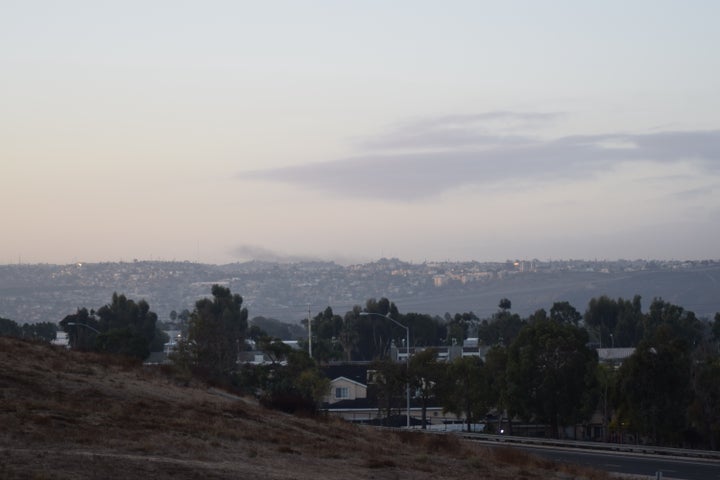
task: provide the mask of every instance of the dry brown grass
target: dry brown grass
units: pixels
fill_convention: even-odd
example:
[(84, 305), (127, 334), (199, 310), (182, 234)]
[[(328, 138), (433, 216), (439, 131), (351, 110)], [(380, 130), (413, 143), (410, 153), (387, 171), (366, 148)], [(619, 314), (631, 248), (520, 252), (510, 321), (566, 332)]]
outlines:
[(440, 479), (484, 478), (490, 480), (553, 478), (581, 478), (599, 480), (608, 478), (552, 464), (508, 449), (488, 450), (462, 441), (454, 435), (433, 435), (416, 432), (384, 431), (351, 425), (333, 418), (301, 418), (263, 409), (252, 399), (234, 399), (228, 395), (219, 395), (200, 384), (184, 387), (162, 368), (148, 369), (126, 360), (100, 355), (79, 353), (0, 337), (0, 479), (50, 478), (71, 480), (92, 478), (223, 479), (250, 477), (269, 479), (314, 479), (318, 478), (375, 479), (395, 478)]

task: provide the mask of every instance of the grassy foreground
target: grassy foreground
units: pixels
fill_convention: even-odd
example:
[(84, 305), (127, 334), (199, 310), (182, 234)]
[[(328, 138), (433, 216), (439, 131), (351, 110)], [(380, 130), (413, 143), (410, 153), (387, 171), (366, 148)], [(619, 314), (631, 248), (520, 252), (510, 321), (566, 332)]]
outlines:
[(253, 399), (239, 398), (199, 385), (181, 386), (163, 369), (146, 368), (119, 358), (77, 352), (0, 337), (0, 479), (205, 479), (314, 479), (324, 478), (363, 479), (575, 479), (604, 480), (610, 478), (605, 473), (556, 464), (508, 448), (488, 449), (464, 442), (452, 435), (430, 435), (414, 432), (379, 431), (326, 418), (301, 418), (261, 408)]

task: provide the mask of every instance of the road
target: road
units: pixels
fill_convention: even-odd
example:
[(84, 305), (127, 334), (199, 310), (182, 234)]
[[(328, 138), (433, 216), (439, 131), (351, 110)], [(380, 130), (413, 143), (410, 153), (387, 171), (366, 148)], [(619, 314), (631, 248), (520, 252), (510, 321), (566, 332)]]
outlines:
[(561, 462), (584, 465), (610, 472), (645, 476), (647, 478), (655, 478), (656, 472), (662, 471), (664, 480), (674, 479), (691, 480), (720, 480), (720, 462), (714, 460), (671, 457), (656, 455), (615, 452), (582, 451), (557, 447), (528, 446), (524, 445), (505, 445), (535, 454), (539, 456)]

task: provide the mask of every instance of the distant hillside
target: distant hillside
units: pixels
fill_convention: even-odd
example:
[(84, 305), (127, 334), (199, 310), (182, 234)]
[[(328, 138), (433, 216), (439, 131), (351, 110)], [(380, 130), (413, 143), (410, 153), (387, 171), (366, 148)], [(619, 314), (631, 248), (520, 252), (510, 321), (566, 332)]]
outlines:
[(712, 318), (716, 312), (720, 312), (720, 267), (713, 266), (704, 268), (607, 273), (587, 272), (532, 273), (512, 276), (477, 285), (472, 290), (453, 288), (438, 289), (425, 297), (410, 297), (394, 299), (401, 310), (437, 314), (473, 311), (482, 318), (496, 312), (498, 301), (502, 298), (509, 298), (512, 302), (513, 311), (522, 315), (527, 315), (542, 307), (548, 311), (555, 301), (567, 301), (583, 313), (590, 299), (605, 295), (610, 297), (632, 299), (634, 295), (641, 295), (644, 311), (657, 296), (696, 313), (698, 317)]
[(712, 318), (720, 309), (720, 261), (677, 262), (626, 261), (606, 262), (564, 261), (542, 262), (537, 261), (489, 263), (455, 262), (412, 264), (394, 259), (384, 259), (377, 262), (346, 267), (331, 263), (314, 262), (286, 264), (255, 262), (217, 266), (180, 262), (148, 262), (54, 265), (0, 265), (0, 316), (20, 323), (57, 322), (80, 307), (96, 309), (109, 302), (114, 291), (136, 300), (145, 299), (162, 320), (168, 320), (171, 311), (192, 310), (197, 299), (209, 296), (212, 283), (221, 283), (243, 297), (251, 317), (261, 316), (295, 324), (307, 317), (309, 307), (313, 316), (328, 306), (341, 315), (370, 298), (388, 297), (403, 313), (414, 312), (439, 315), (472, 311), (482, 318), (495, 313), (500, 298), (510, 298), (514, 312), (525, 316), (540, 308), (549, 309), (555, 301), (568, 301), (582, 313), (591, 298), (605, 295), (630, 299), (635, 295), (641, 295), (646, 308), (656, 296), (693, 311), (700, 317)]
[(72, 353), (63, 349), (0, 337), (0, 479), (139, 479), (232, 479), (245, 478), (314, 480), (320, 478), (367, 479), (528, 479), (581, 478), (607, 480), (607, 474), (558, 465), (507, 449), (488, 450), (464, 443), (451, 435), (426, 435), (421, 433), (380, 431), (331, 420), (299, 418), (261, 408), (253, 401), (197, 385), (185, 388), (160, 371), (95, 354)]

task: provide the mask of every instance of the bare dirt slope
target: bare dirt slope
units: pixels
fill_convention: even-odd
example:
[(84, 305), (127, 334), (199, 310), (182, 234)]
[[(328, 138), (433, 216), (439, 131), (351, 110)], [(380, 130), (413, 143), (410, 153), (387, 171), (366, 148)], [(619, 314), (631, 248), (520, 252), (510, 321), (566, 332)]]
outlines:
[(605, 479), (605, 474), (564, 467), (509, 450), (487, 450), (462, 442), (452, 435), (427, 435), (420, 433), (379, 431), (329, 419), (300, 418), (260, 408), (252, 399), (241, 399), (201, 386), (182, 386), (158, 369), (150, 369), (105, 356), (71, 352), (58, 348), (0, 337), (0, 479), (136, 479), (235, 479), (239, 478), (292, 479), (342, 478), (347, 479), (461, 479), (465, 478), (508, 479), (572, 478)]

